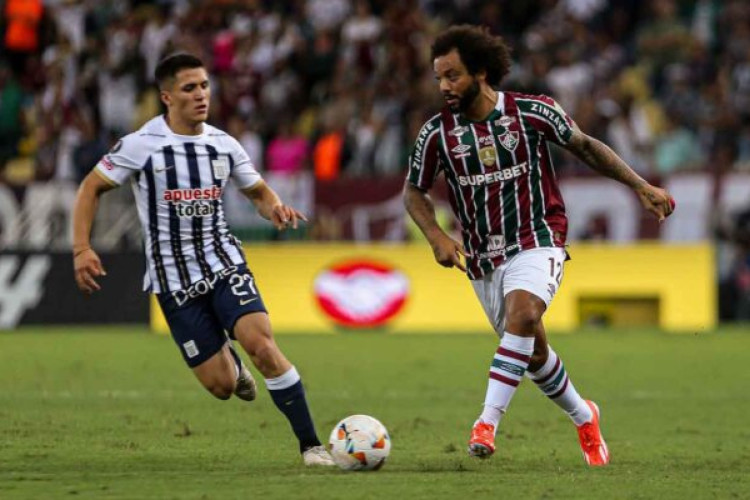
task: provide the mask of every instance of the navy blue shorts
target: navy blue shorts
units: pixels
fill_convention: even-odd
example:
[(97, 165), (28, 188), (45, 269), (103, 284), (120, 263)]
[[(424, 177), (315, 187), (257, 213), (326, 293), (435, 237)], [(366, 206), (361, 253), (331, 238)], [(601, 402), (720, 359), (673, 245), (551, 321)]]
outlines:
[(252, 273), (244, 266), (233, 266), (193, 284), (186, 290), (156, 294), (174, 340), (190, 368), (198, 366), (219, 351), (227, 341), (227, 335), (234, 340), (233, 329), (239, 318), (246, 314), (267, 311), (255, 283)]

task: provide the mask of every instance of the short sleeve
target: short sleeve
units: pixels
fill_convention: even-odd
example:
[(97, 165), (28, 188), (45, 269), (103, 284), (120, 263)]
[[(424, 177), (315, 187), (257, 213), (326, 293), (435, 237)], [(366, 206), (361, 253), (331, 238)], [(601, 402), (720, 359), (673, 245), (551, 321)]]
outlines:
[(133, 175), (143, 168), (143, 165), (136, 160), (136, 151), (135, 144), (136, 140), (134, 136), (130, 135), (119, 140), (112, 148), (109, 152), (102, 157), (95, 167), (96, 172), (115, 185), (122, 185)]
[(440, 134), (440, 128), (439, 121), (431, 120), (426, 123), (421, 129), (416, 139), (411, 153), (408, 160), (409, 168), (407, 179), (410, 184), (423, 190), (427, 190), (431, 188), (438, 173), (441, 167), (438, 151)]
[(529, 123), (547, 139), (557, 144), (564, 145), (568, 143), (573, 133), (575, 125), (572, 119), (555, 100), (547, 96), (530, 96), (527, 98), (518, 98), (516, 101), (523, 117)]
[(230, 143), (230, 152), (233, 163), (231, 170), (231, 176), (239, 189), (243, 189), (251, 187), (263, 179), (255, 168), (249, 156), (245, 150), (236, 139), (231, 138)]

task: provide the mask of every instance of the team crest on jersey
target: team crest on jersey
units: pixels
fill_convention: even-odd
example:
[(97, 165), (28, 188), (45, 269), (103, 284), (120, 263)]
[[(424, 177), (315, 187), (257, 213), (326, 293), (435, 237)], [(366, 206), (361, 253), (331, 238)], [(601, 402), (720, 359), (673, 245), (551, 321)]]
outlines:
[(455, 137), (460, 137), (465, 133), (469, 131), (469, 128), (465, 126), (456, 126), (456, 127), (448, 132), (449, 135)]
[(493, 166), (496, 162), (497, 156), (494, 147), (490, 146), (486, 146), (479, 149), (479, 157), (482, 162), (485, 166)]
[(498, 139), (502, 146), (508, 151), (513, 152), (517, 146), (519, 141), (519, 133), (514, 131), (507, 131), (499, 136), (498, 134)]
[(508, 127), (512, 124), (516, 122), (516, 117), (504, 116), (493, 122), (497, 126)]
[(211, 162), (213, 170), (214, 176), (216, 179), (221, 180), (227, 179), (229, 174), (229, 170), (226, 159), (212, 159)]

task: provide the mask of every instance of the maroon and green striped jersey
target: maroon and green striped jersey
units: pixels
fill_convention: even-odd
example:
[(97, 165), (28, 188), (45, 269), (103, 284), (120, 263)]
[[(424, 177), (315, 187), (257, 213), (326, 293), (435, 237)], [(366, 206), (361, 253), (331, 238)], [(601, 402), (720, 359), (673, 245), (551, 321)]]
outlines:
[(564, 247), (566, 240), (568, 224), (564, 205), (557, 182), (547, 141), (563, 145), (569, 141), (573, 132), (574, 122), (551, 97), (499, 91), (496, 107), (484, 121), (472, 121), (445, 108), (426, 122), (420, 131), (409, 159), (408, 183), (422, 190), (430, 190), (439, 172), (443, 171), (448, 187), (449, 202), (462, 228), (463, 243), (470, 256), (466, 261), (469, 279), (476, 279), (490, 272), (508, 258), (522, 250), (540, 247)]

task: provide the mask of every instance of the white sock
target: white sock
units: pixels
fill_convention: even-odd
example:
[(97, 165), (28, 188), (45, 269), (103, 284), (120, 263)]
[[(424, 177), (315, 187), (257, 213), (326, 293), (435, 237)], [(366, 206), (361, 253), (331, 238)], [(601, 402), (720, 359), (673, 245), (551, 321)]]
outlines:
[(533, 351), (535, 337), (523, 337), (505, 332), (493, 359), (489, 374), (489, 378), (483, 411), (479, 418), (480, 421), (493, 425), (496, 430), (502, 416), (506, 411), (511, 399), (523, 377)]
[(556, 404), (565, 411), (577, 426), (589, 421), (594, 417), (590, 408), (577, 392), (566, 371), (559, 357), (552, 348), (548, 346), (549, 355), (547, 360), (543, 366), (535, 372), (526, 371), (526, 375), (535, 382), (542, 392), (546, 395)]
[(292, 386), (297, 383), (301, 379), (295, 367), (293, 365), (288, 371), (281, 375), (275, 378), (265, 379), (266, 386), (270, 390), (280, 390), (285, 389)]

